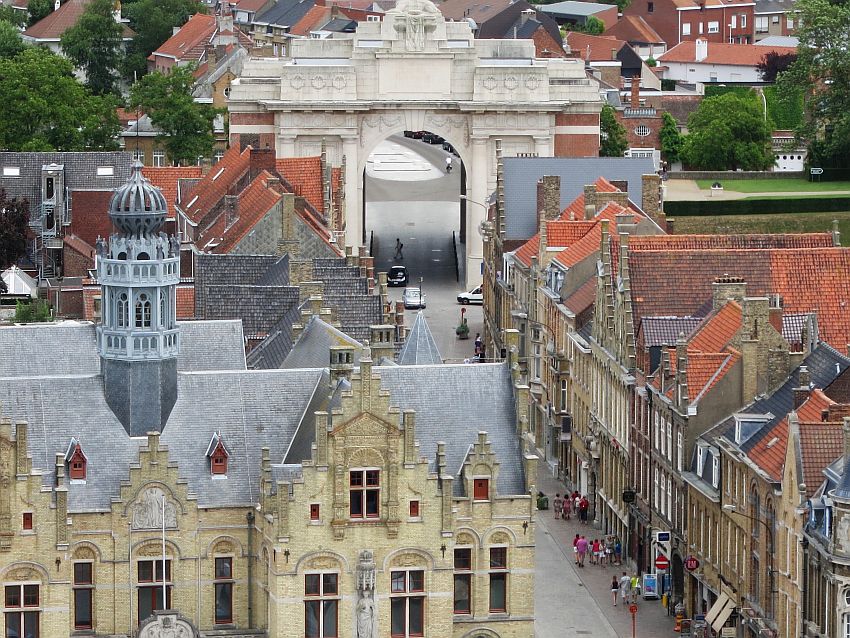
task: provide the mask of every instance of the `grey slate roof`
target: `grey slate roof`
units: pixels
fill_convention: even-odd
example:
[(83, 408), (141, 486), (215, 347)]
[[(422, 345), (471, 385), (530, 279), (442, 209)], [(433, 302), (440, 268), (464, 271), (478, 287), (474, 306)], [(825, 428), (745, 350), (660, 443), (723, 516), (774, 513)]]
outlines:
[[(470, 446), (476, 442), (478, 431), (486, 431), (500, 465), (496, 491), (501, 495), (519, 495), (525, 493), (522, 450), (516, 432), (515, 408), (509, 372), (506, 363), (490, 364), (423, 366), (391, 366), (374, 368), (380, 373), (382, 387), (391, 393), (391, 404), (403, 409), (415, 409), (415, 438), (420, 444), (420, 456), (432, 459), (432, 471), (437, 471), (433, 465), (439, 440), (446, 443), (447, 471), (457, 479)], [(463, 495), (462, 481), (456, 480), (454, 486), (456, 495)]]
[(525, 240), (537, 233), (536, 212), (537, 199), (536, 192), (537, 181), (544, 176), (560, 176), (561, 210), (582, 193), (585, 185), (594, 183), (599, 177), (628, 182), (628, 190), (631, 200), (640, 204), (642, 195), (641, 175), (655, 173), (652, 158), (619, 158), (602, 157), (598, 158), (504, 158), (504, 168), (506, 227), (506, 240)]
[[(755, 14), (773, 13), (782, 12), (794, 12), (796, 3), (795, 0), (755, 0), (755, 6), (754, 10)], [(755, 44), (760, 44), (760, 42), (756, 42)]]
[(356, 366), (364, 345), (316, 316), (312, 316), (308, 321), (302, 332), (284, 361), (281, 367), (286, 369), (301, 368), (323, 368), (329, 366), (329, 353), (332, 346), (348, 345), (354, 348), (354, 365)]
[(650, 347), (675, 344), (680, 333), (690, 335), (699, 325), (703, 321), (703, 317), (685, 317), (665, 316), (663, 317), (644, 317), (641, 321), (640, 329), (643, 333), (643, 342), (645, 347)]
[[(100, 375), (100, 358), (97, 351), (95, 324), (67, 321), (56, 323), (34, 324), (0, 327), (0, 378), (82, 375)], [(238, 320), (225, 321), (211, 321), (181, 322), (181, 345), (178, 361), (178, 371), (225, 370), (245, 370), (245, 363), (241, 324)]]
[(335, 310), (343, 332), (359, 341), (364, 342), (372, 337), (369, 326), (383, 323), (383, 311), (379, 296), (370, 294), (367, 279), (361, 275), (360, 267), (348, 266), (344, 257), (336, 259), (314, 259), (313, 276), (324, 283), (324, 304)]
[(422, 311), (418, 311), (417, 315), (413, 326), (407, 336), (404, 345), (397, 358), (398, 365), (430, 365), (443, 363), (439, 350)]
[(269, 282), (263, 280), (266, 274), (282, 258), (272, 255), (230, 255), (196, 254), (195, 259), (195, 317), (205, 317), (205, 311), (209, 305), (218, 305), (214, 299), (208, 304), (207, 293), (209, 286), (238, 285), (269, 285)]
[(205, 319), (241, 319), (245, 336), (250, 339), (264, 338), (271, 333), (276, 324), (299, 305), (299, 291), (297, 287), (289, 286), (221, 285), (211, 285), (206, 288), (207, 302), (203, 314)]
[(287, 26), (291, 27), (298, 23), (315, 4), (315, 0), (280, 0), (265, 11), (255, 16), (254, 24), (271, 24), (283, 27)]
[(537, 10), (554, 17), (591, 16), (611, 8), (611, 4), (605, 4), (572, 0), (566, 0), (561, 2), (550, 4), (536, 6)]

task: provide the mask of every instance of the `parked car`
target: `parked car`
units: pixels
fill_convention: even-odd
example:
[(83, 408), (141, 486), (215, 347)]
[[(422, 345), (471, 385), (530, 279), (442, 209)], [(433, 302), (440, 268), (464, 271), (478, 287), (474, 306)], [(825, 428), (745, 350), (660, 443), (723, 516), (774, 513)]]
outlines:
[(421, 290), (418, 288), (409, 287), (404, 290), (402, 297), (405, 309), (423, 309), (426, 307), (425, 300), (425, 296), (421, 294)]
[(457, 301), (461, 304), (483, 304), (483, 293), (482, 286), (479, 286), (469, 291), (463, 292), (457, 295)]
[(388, 285), (396, 287), (406, 286), (408, 282), (408, 275), (406, 267), (397, 265), (391, 267), (388, 273), (387, 280)]
[(454, 148), (450, 142), (444, 141), (442, 144), (442, 149), (453, 154), (455, 153), (455, 152)]
[(412, 132), (411, 138), (414, 139), (423, 139), (424, 135), (428, 132), (424, 131), (412, 131), (411, 134)]
[(409, 130), (404, 130), (403, 134), (405, 138), (414, 138), (416, 132)]
[(423, 138), (423, 141), (426, 141), (431, 144), (442, 144), (446, 141), (444, 138), (436, 134), (431, 133), (429, 139)]

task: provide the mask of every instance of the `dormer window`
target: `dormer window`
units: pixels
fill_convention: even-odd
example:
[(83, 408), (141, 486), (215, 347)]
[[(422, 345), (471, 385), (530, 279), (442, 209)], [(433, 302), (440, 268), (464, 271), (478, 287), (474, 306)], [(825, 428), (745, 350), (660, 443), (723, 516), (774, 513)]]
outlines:
[(68, 474), (72, 482), (81, 481), (85, 482), (87, 475), (87, 459), (78, 440), (72, 438), (65, 455), (65, 462), (66, 460)]
[(228, 466), (229, 452), (226, 447), (221, 436), (220, 432), (215, 432), (212, 437), (206, 455), (209, 459), (210, 472), (213, 477), (226, 478)]

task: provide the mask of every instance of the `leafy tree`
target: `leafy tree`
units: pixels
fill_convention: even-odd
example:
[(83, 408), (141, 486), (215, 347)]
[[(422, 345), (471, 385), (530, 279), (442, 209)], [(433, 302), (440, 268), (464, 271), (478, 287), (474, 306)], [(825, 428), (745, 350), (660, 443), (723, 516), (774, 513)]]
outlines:
[(114, 7), (112, 0), (93, 0), (87, 6), (77, 23), (63, 34), (60, 41), (63, 52), (77, 67), (85, 72), (87, 85), (95, 95), (115, 92), (118, 77), (117, 70), (121, 64), (123, 26), (115, 20), (113, 13)]
[(682, 135), (680, 134), (676, 120), (666, 111), (662, 116), (662, 126), (659, 132), (662, 158), (671, 164), (679, 161), (683, 139)]
[(137, 34), (129, 48), (124, 70), (126, 78), (133, 78), (134, 73), (140, 77), (147, 72), (146, 58), (173, 34), (173, 28), (181, 26), (194, 14), (206, 12), (202, 4), (195, 0), (137, 0), (133, 3), (124, 3), (124, 14), (128, 19), (131, 27)]
[(20, 323), (47, 322), (52, 321), (50, 304), (46, 300), (40, 299), (35, 299), (30, 302), (17, 302), (14, 322)]
[(762, 58), (757, 67), (758, 70), (762, 77), (762, 81), (772, 83), (776, 81), (778, 74), (786, 71), (797, 58), (796, 53), (789, 53), (781, 54), (774, 51), (768, 51)]
[(646, 59), (645, 63), (646, 63), (648, 67), (656, 67), (658, 63), (657, 64), (657, 60), (653, 57), (651, 56)]
[(0, 148), (17, 151), (52, 151), (117, 150), (116, 138), (119, 128), (114, 98), (94, 96), (74, 77), (71, 62), (40, 47), (30, 47), (12, 59), (0, 59)]
[(685, 138), (681, 153), (682, 159), (691, 167), (704, 170), (766, 170), (774, 164), (774, 157), (770, 145), (772, 128), (766, 120), (762, 105), (754, 96), (743, 98), (732, 93), (704, 99), (697, 110), (690, 116), (688, 124), (689, 133)]
[(614, 108), (607, 104), (603, 106), (600, 116), (600, 135), (601, 139), (599, 155), (607, 157), (623, 157), (628, 145), (625, 128), (620, 123), (617, 119)]
[(25, 12), (14, 9), (12, 6), (0, 3), (0, 21), (7, 22), (17, 27), (24, 27), (27, 23), (27, 15)]
[(594, 16), (589, 16), (586, 21), (582, 30), (585, 33), (592, 35), (600, 35), (604, 32), (605, 28), (605, 24), (598, 18)]
[(777, 84), (779, 92), (786, 100), (793, 100), (803, 93), (807, 113), (796, 132), (799, 139), (809, 145), (810, 159), (816, 165), (850, 168), (850, 55), (847, 38), (850, 31), (850, 3), (846, 0), (832, 3), (828, 0), (801, 0), (794, 6), (798, 13), (800, 27), (796, 35), (801, 39), (797, 58), (785, 72), (779, 74)]
[(53, 12), (54, 8), (54, 4), (53, 0), (31, 0), (28, 2), (29, 24), (31, 26)]
[(14, 264), (25, 254), (27, 242), (27, 226), (29, 218), (29, 204), (27, 200), (20, 200), (16, 198), (8, 198), (6, 191), (0, 188), (0, 270)]
[(172, 161), (176, 163), (195, 163), (197, 156), (211, 156), (214, 141), (213, 130), (213, 121), (218, 111), (210, 105), (195, 102), (192, 96), (194, 81), (191, 67), (174, 67), (168, 75), (157, 72), (146, 75), (132, 86), (130, 96), (130, 107), (144, 112), (150, 116), (152, 124), (162, 132), (160, 138)]
[(21, 37), (20, 32), (17, 27), (8, 22), (0, 20), (0, 58), (13, 58), (24, 50), (27, 46), (23, 41)]

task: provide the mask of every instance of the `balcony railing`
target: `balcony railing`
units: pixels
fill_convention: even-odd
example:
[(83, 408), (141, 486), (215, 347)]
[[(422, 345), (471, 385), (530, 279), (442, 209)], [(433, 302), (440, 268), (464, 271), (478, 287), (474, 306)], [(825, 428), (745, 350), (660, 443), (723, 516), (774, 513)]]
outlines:
[(179, 280), (179, 258), (164, 259), (163, 262), (142, 260), (118, 260), (101, 258), (98, 262), (98, 283), (105, 284), (131, 285), (160, 284), (177, 284)]

